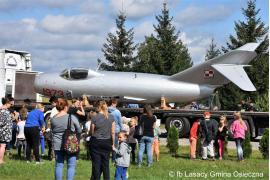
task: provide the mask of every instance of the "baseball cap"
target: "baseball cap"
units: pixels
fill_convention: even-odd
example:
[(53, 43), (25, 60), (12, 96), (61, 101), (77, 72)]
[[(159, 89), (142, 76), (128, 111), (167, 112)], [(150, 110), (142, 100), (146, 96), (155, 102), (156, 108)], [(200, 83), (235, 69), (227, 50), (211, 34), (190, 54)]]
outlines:
[(210, 116), (211, 115), (209, 111), (205, 111), (204, 114), (204, 116)]

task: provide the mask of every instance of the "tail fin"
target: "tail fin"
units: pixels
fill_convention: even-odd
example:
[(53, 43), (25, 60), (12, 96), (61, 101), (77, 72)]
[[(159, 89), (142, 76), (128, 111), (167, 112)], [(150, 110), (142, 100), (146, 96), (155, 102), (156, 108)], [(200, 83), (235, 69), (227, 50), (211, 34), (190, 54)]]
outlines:
[(248, 77), (246, 73), (243, 68), (252, 60), (257, 56), (256, 49), (259, 45), (259, 43), (248, 43), (237, 49), (220, 56), (212, 59), (201, 64), (194, 66), (179, 73), (173, 75), (169, 77), (170, 80), (177, 81), (183, 81), (191, 83), (196, 83), (201, 85), (205, 84), (206, 85), (216, 86), (216, 87), (232, 82), (236, 85), (243, 90), (248, 91), (255, 91), (256, 89)]

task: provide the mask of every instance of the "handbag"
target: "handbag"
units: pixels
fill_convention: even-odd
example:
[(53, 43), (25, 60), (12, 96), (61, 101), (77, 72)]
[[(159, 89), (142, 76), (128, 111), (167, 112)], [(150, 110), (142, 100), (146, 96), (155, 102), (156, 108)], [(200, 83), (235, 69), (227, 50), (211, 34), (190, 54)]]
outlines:
[(72, 131), (71, 128), (71, 114), (69, 114), (68, 121), (67, 129), (65, 130), (64, 135), (64, 141), (63, 145), (64, 144), (63, 148), (66, 153), (69, 154), (74, 154), (78, 153), (80, 149), (80, 145), (79, 140), (77, 136), (76, 132)]
[(144, 123), (139, 123), (136, 127), (135, 125), (135, 129), (133, 137), (137, 139), (139, 139), (143, 136), (144, 128)]

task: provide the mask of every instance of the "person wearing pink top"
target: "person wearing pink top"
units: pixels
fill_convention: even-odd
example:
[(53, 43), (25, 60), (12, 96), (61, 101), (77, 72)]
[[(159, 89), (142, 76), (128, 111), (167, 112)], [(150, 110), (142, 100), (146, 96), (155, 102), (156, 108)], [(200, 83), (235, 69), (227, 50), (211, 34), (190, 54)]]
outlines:
[(243, 156), (243, 152), (242, 143), (245, 138), (245, 131), (247, 131), (247, 127), (245, 123), (242, 119), (241, 114), (240, 112), (236, 112), (235, 114), (234, 112), (235, 119), (233, 123), (232, 124), (230, 129), (233, 134), (234, 140), (235, 138), (237, 152), (237, 156), (239, 161), (240, 161), (244, 160)]

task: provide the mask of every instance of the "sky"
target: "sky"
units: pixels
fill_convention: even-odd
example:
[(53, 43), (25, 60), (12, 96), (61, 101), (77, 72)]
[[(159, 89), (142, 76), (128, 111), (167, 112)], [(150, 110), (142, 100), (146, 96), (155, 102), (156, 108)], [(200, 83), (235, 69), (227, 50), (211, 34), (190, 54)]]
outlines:
[[(126, 29), (134, 28), (134, 43), (142, 43), (147, 35), (155, 34), (153, 26), (158, 24), (155, 16), (160, 14), (165, 0), (23, 0), (0, 0), (0, 49), (11, 49), (23, 51), (28, 51), (32, 56), (33, 71), (50, 72), (59, 72), (66, 68), (77, 67), (96, 69), (98, 58), (105, 60), (101, 50), (109, 32), (114, 33), (116, 29), (115, 20), (120, 11), (124, 11), (127, 17), (126, 22)], [(203, 62), (207, 50), (213, 37), (218, 47), (225, 46), (230, 34), (234, 34), (234, 22), (245, 20), (241, 10), (247, 6), (247, 0), (166, 0), (170, 14), (173, 18), (172, 23), (180, 33), (180, 38), (187, 47), (192, 58), (193, 63), (196, 64)], [(256, 7), (261, 10), (258, 16), (268, 27), (269, 23), (269, 4), (268, 0), (256, 0)]]

